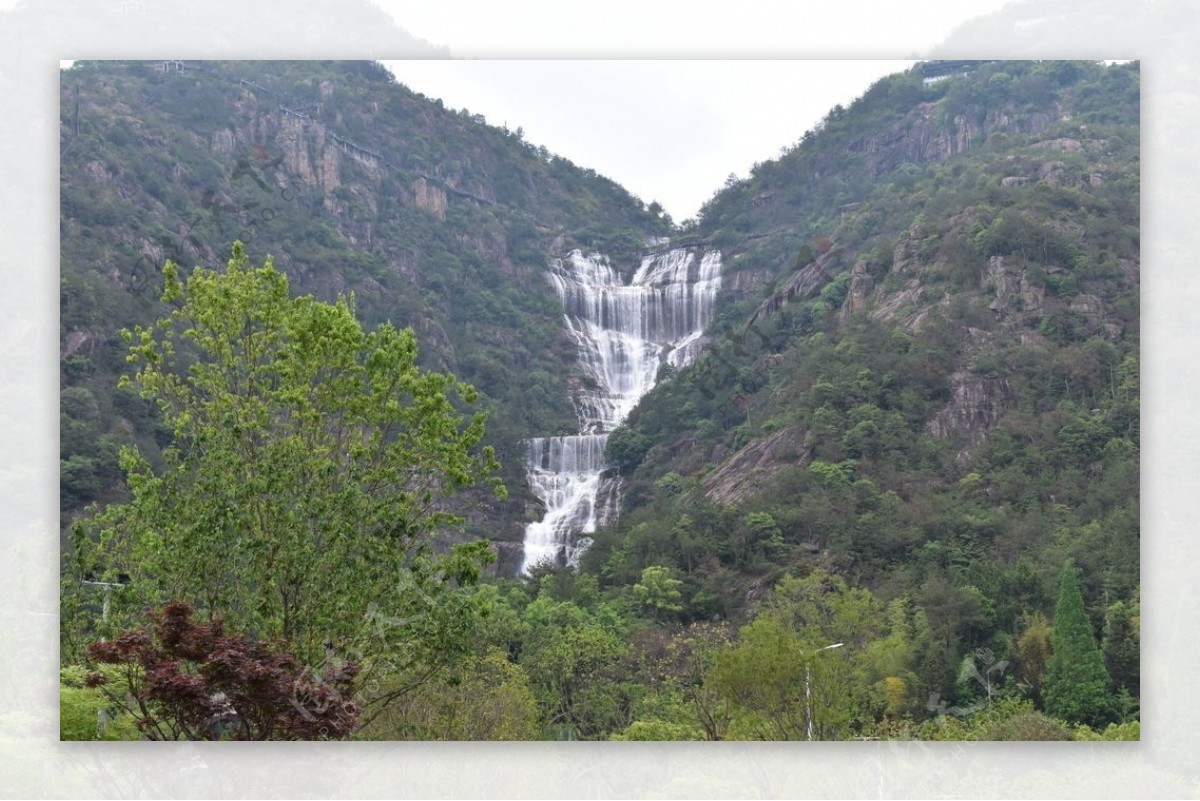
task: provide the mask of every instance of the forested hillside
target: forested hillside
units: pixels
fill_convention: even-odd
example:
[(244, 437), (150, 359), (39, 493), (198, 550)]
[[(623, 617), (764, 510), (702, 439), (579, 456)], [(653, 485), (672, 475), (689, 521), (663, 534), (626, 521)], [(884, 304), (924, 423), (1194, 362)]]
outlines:
[[(127, 652), (86, 650), (100, 613), (97, 594), (77, 591), (81, 581), (133, 582), (101, 629), (135, 626), (137, 604), (182, 601), (250, 632), (277, 634), (304, 665), (350, 664), (324, 683), (359, 706), (337, 736), (449, 739), (1135, 739), (1139, 726), (1139, 71), (1136, 62), (927, 62), (881, 80), (741, 180), (730, 179), (683, 228), (606, 179), (472, 116), (410, 92), (374, 63), (80, 63), (62, 75), (62, 475), (64, 522), (80, 517), (64, 560), (64, 700), (103, 707), (109, 679), (81, 680), (76, 663), (128, 664)], [(226, 262), (234, 239), (246, 245), (228, 271), (262, 277), (283, 320), (312, 320), (283, 303), (267, 254), (297, 293), (328, 302), (352, 291), (351, 313), (367, 330), (386, 320), (415, 332), (416, 363), (387, 346), (395, 370), (442, 372), (475, 386), (452, 401), (455, 413), (487, 412), (482, 440), (465, 434), (447, 461), (492, 444), (509, 500), (486, 496), (487, 457), (446, 475), (436, 489), (460, 484), (466, 536), (499, 541), (496, 576), (482, 577), (483, 552), (461, 545), (440, 562), (418, 547), (411, 559), (321, 533), (297, 565), (325, 565), (355, 590), (344, 599), (314, 593), (305, 636), (264, 587), (223, 586), (221, 555), (184, 549), (223, 589), (167, 599), (163, 587), (196, 586), (197, 576), (166, 558), (161, 529), (206, 532), (188, 510), (225, 491), (153, 476), (203, 476), (227, 438), (153, 398), (161, 345), (131, 336), (136, 367), (119, 332), (183, 308), (186, 320), (204, 320), (207, 268)], [(545, 565), (516, 576), (522, 525), (538, 516), (526, 484), (523, 439), (577, 431), (574, 405), (586, 384), (547, 267), (578, 247), (631, 275), (653, 236), (719, 253), (722, 276), (707, 347), (691, 365), (660, 367), (658, 384), (607, 439), (608, 474), (620, 489), (620, 516), (598, 530), (577, 568)], [(369, 509), (376, 536), (446, 541), (441, 521), (363, 495), (350, 502), (334, 481), (327, 496), (276, 508), (248, 490), (207, 518), (230, 532), (321, 518), (313, 530)], [(419, 596), (443, 607), (397, 641), (376, 630), (382, 605), (355, 624), (371, 586), (386, 587), (391, 569), (416, 578), (387, 619), (416, 620)], [(247, 475), (264, 463), (236, 434), (226, 443)], [(131, 578), (118, 544), (160, 559)], [(288, 470), (326, 475), (287, 450)], [(132, 386), (117, 388), (118, 375), (146, 368)], [(143, 461), (117, 456), (131, 442)]]
[[(648, 235), (666, 232), (666, 222), (618, 185), (486, 121), (410, 92), (377, 63), (253, 62), (78, 62), (62, 79), (62, 277), (61, 301), (63, 513), (70, 516), (89, 502), (120, 497), (117, 449), (131, 436), (152, 459), (166, 440), (150, 408), (128, 391), (113, 391), (125, 366), (118, 329), (159, 315), (162, 263), (171, 258), (185, 268), (224, 263), (236, 238), (257, 262), (269, 253), (300, 290), (330, 301), (339, 293), (354, 293), (361, 318), (370, 325), (386, 319), (415, 329), (424, 365), (453, 372), (479, 389), (490, 418), (488, 440), (504, 455), (506, 483), (519, 489), (524, 477), (516, 442), (534, 433), (570, 430), (573, 416), (570, 399), (574, 346), (562, 329), (559, 303), (541, 274), (548, 255), (572, 247), (598, 248), (628, 260)], [(519, 541), (525, 515), (519, 490), (511, 503), (472, 518), (476, 535)]]
[[(632, 583), (651, 564), (678, 577), (683, 608), (696, 619), (754, 615), (783, 577), (828, 570), (896, 611), (911, 603), (929, 627), (921, 665), (906, 678), (907, 698), (919, 706), (963, 692), (962, 672), (981, 652), (1008, 663), (1008, 679), (1028, 681), (1030, 697), (1040, 699), (1044, 676), (1029, 650), (1053, 612), (1065, 563), (1077, 564), (1092, 631), (1136, 631), (1138, 584), (1138, 65), (959, 62), (969, 73), (926, 84), (921, 67), (881, 81), (849, 108), (837, 108), (786, 155), (716, 193), (703, 210), (698, 233), (723, 247), (731, 286), (718, 326), (725, 329), (702, 361), (655, 389), (610, 441), (611, 455), (629, 480), (620, 524), (596, 541), (584, 569), (615, 584)], [(1112, 663), (1112, 688), (1137, 694), (1136, 670)]]
[[(655, 391), (632, 417), (627, 440), (643, 445), (613, 454), (633, 479), (632, 506), (669, 472), (701, 480), (704, 496), (719, 503), (762, 499), (763, 491), (778, 491), (800, 528), (789, 531), (796, 543), (820, 548), (856, 571), (888, 565), (888, 552), (936, 544), (903, 541), (914, 533), (863, 532), (861, 547), (825, 548), (828, 534), (850, 537), (849, 521), (798, 510), (795, 499), (811, 504), (827, 479), (865, 480), (887, 499), (918, 496), (929, 505), (938, 489), (959, 493), (943, 500), (959, 514), (975, 503), (992, 515), (1075, 514), (1051, 526), (1074, 530), (1106, 518), (1136, 500), (1138, 280), (1137, 65), (1114, 68), (1024, 63), (984, 65), (971, 75), (923, 87), (919, 70), (882, 80), (848, 110), (838, 109), (781, 160), (759, 166), (751, 178), (721, 191), (707, 204), (699, 233), (727, 246), (729, 292), (719, 325), (726, 329), (705, 360)], [(1137, 582), (1136, 561), (1117, 551), (1095, 569), (1128, 593)], [(1100, 560), (1100, 551), (1076, 545), (1045, 567), (1055, 574), (1066, 556)], [(954, 545), (947, 530), (929, 524), (942, 546)], [(1126, 547), (1136, 551), (1136, 525), (1126, 531)], [(1028, 536), (1047, 522), (1025, 519)]]

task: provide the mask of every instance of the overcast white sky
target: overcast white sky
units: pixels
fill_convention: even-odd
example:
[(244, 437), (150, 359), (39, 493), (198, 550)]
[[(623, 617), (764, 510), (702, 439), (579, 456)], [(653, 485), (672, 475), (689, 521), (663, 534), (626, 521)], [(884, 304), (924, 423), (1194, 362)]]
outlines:
[[(521, 127), (530, 141), (615, 180), (647, 202), (657, 199), (678, 222), (692, 216), (731, 172), (745, 178), (752, 164), (775, 157), (839, 103), (848, 104), (880, 77), (907, 68), (917, 56), (941, 42), (959, 24), (1002, 7), (1004, 0), (930, 0), (909, 5), (856, 0), (816, 5), (762, 0), (728, 8), (719, 22), (724, 35), (713, 43), (714, 15), (695, 3), (606, 0), (599, 14), (597, 3), (523, 1), (520, 12), (507, 3), (478, 4), (455, 0), (418, 4), (397, 0), (379, 0), (400, 27), (434, 44), (446, 46), (457, 60), (386, 62), (401, 82), (450, 106), (485, 114), (491, 124)], [(820, 60), (861, 52), (866, 60)]]
[(385, 62), (403, 84), (452, 106), (484, 114), (491, 124), (524, 129), (526, 139), (613, 179), (647, 202), (658, 200), (677, 222), (693, 216), (731, 172), (745, 178), (754, 162), (776, 157), (782, 147), (793, 143), (837, 103), (848, 103), (882, 75), (907, 68), (913, 61), (597, 61), (531, 61), (429, 60)]

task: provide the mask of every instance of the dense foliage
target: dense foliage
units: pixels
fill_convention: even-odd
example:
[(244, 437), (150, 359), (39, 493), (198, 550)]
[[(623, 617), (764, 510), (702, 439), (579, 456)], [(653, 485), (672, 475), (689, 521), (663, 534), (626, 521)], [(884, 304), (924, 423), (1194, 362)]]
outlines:
[[(881, 602), (902, 601), (920, 609), (929, 636), (928, 649), (905, 687), (930, 708), (909, 708), (919, 718), (940, 706), (967, 710), (1003, 676), (1040, 709), (1047, 689), (1051, 625), (1063, 564), (1075, 560), (1091, 630), (1105, 629), (1105, 659), (1123, 676), (1102, 689), (1111, 715), (1060, 715), (1097, 722), (1135, 715), (1138, 573), (1138, 198), (1137, 65), (1034, 62), (984, 64), (968, 75), (924, 85), (920, 69), (883, 79), (848, 109), (836, 109), (789, 152), (718, 191), (696, 226), (726, 252), (726, 281), (746, 288), (727, 294), (714, 340), (697, 364), (657, 386), (613, 437), (609, 457), (627, 478), (620, 523), (599, 535), (583, 566), (606, 586), (631, 585), (646, 565), (667, 566), (678, 577), (685, 611), (679, 620), (744, 619), (782, 577), (828, 570), (876, 593)], [(992, 674), (975, 664), (990, 653)]]
[[(224, 272), (197, 268), (183, 284), (173, 263), (167, 263), (165, 299), (176, 307), (155, 325), (124, 332), (137, 373), (127, 382), (156, 404), (174, 439), (158, 471), (133, 447), (121, 452), (132, 499), (75, 522), (63, 585), (63, 657), (78, 657), (82, 642), (126, 625), (137, 610), (181, 598), (261, 638), (278, 638), (305, 666), (350, 657), (375, 678), (405, 676), (410, 689), (463, 653), (477, 612), (470, 589), (492, 556), (483, 542), (459, 545), (438, 554), (432, 534), (458, 519), (445, 509), (445, 498), (480, 481), (496, 484), (492, 449), (482, 446), (483, 416), (464, 420), (451, 398), (476, 399), (472, 387), (417, 366), (414, 335), (385, 324), (365, 333), (345, 298), (332, 305), (290, 295), (288, 281), (270, 263), (252, 269), (237, 243)], [(103, 617), (97, 622), (86, 600), (97, 581), (109, 586)]]

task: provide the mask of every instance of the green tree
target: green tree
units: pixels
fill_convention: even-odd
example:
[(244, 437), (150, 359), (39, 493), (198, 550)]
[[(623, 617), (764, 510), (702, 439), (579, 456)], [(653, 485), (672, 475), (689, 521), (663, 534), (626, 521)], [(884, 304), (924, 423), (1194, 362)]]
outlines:
[(786, 575), (778, 584), (766, 604), (766, 611), (781, 616), (803, 637), (819, 644), (842, 641), (855, 650), (860, 649), (885, 632), (884, 610), (870, 591), (864, 588), (849, 586), (843, 578), (821, 569), (816, 569), (802, 579)]
[(620, 733), (612, 735), (610, 739), (616, 741), (679, 741), (700, 740), (700, 730), (693, 724), (672, 722), (655, 719), (634, 721)]
[(615, 465), (622, 475), (631, 475), (641, 462), (652, 444), (651, 440), (640, 431), (625, 425), (617, 427), (609, 436), (606, 445), (606, 456)]
[(483, 542), (461, 545), (438, 555), (431, 534), (458, 521), (446, 502), (451, 493), (484, 481), (502, 496), (492, 449), (479, 447), (485, 424), (481, 413), (464, 421), (453, 396), (470, 404), (477, 396), (470, 386), (418, 367), (414, 333), (385, 324), (368, 334), (355, 318), (352, 297), (325, 304), (309, 296), (291, 298), (287, 278), (268, 260), (254, 268), (238, 242), (225, 271), (196, 268), (184, 283), (175, 264), (166, 263), (164, 300), (174, 309), (154, 325), (123, 332), (137, 373), (121, 380), (157, 404), (173, 439), (158, 470), (134, 447), (120, 454), (131, 497), (75, 525), (64, 595), (79, 593), (85, 577), (128, 584), (112, 595), (112, 618), (102, 622), (83, 614), (63, 626), (102, 635), (129, 623), (135, 611), (170, 600), (188, 600), (205, 616), (220, 615), (229, 625), (263, 639), (279, 638), (304, 665), (318, 665), (333, 657), (357, 659), (366, 671), (405, 673), (411, 688), (467, 648), (475, 614), (474, 585), (491, 556)]
[(810, 715), (816, 739), (837, 739), (846, 734), (850, 726), (875, 716), (878, 689), (888, 673), (907, 668), (908, 655), (887, 653), (891, 650), (881, 639), (885, 633), (883, 609), (868, 590), (849, 587), (842, 578), (819, 569), (802, 579), (785, 575), (752, 623), (742, 629), (736, 643), (718, 653), (707, 679), (711, 687), (739, 710), (729, 728), (730, 736), (760, 739), (807, 739)]
[(805, 670), (802, 640), (776, 616), (761, 616), (741, 630), (737, 643), (718, 653), (706, 681), (721, 697), (728, 700), (739, 712), (729, 732), (740, 739), (783, 740), (805, 740), (807, 713), (804, 690)]
[(419, 693), (413, 693), (384, 712), (363, 734), (372, 739), (400, 740), (535, 740), (539, 733), (537, 705), (523, 668), (509, 661), (499, 649), (489, 649), (485, 654), (471, 657), (454, 673), (425, 685)]
[(679, 589), (683, 582), (671, 577), (669, 568), (661, 566), (648, 566), (642, 570), (641, 581), (633, 586), (633, 593), (642, 607), (649, 609), (651, 616), (656, 620), (664, 613), (675, 613), (683, 611), (682, 595)]
[(1128, 606), (1123, 602), (1119, 601), (1107, 607), (1102, 649), (1105, 664), (1116, 690), (1125, 690), (1134, 698), (1140, 697), (1140, 655), (1139, 634), (1137, 629), (1138, 605)]
[(1018, 679), (1036, 703), (1041, 703), (1046, 672), (1052, 651), (1053, 629), (1043, 613), (1038, 611), (1023, 616), (1023, 630), (1016, 642), (1017, 670)]
[(886, 636), (873, 640), (864, 650), (863, 661), (875, 674), (884, 677), (873, 686), (877, 705), (884, 715), (897, 718), (915, 711), (918, 703), (923, 704), (929, 693), (922, 695), (923, 684), (917, 670), (923, 656), (929, 652), (931, 634), (923, 611), (915, 606), (909, 598), (895, 598), (887, 604), (884, 616), (889, 630)]
[(1062, 574), (1059, 596), (1054, 615), (1053, 651), (1047, 670), (1045, 689), (1045, 709), (1051, 716), (1072, 722), (1083, 722), (1093, 726), (1111, 720), (1114, 703), (1109, 687), (1110, 681), (1090, 623), (1085, 612), (1074, 565), (1068, 562)]
[(724, 739), (734, 710), (731, 702), (709, 678), (714, 661), (733, 636), (733, 632), (726, 623), (701, 622), (691, 624), (672, 638), (681, 657), (674, 675), (683, 696), (690, 708), (692, 719), (697, 721), (702, 731), (702, 739), (713, 741)]
[(519, 661), (527, 674), (549, 734), (556, 739), (593, 739), (629, 725), (627, 697), (617, 678), (618, 663), (627, 652), (624, 626), (606, 609), (593, 613), (570, 601), (556, 602), (545, 591), (526, 608), (523, 618), (529, 627)]
[(780, 555), (786, 546), (781, 530), (773, 516), (765, 512), (750, 512), (745, 519), (745, 523), (750, 535), (750, 540), (756, 545), (760, 546), (771, 556), (776, 557)]

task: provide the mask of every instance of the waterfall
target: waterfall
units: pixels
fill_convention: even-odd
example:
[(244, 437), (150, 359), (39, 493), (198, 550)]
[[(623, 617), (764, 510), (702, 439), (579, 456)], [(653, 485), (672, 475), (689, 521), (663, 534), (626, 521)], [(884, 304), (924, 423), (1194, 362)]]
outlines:
[(563, 305), (565, 324), (577, 344), (580, 364), (591, 385), (576, 395), (581, 434), (530, 439), (527, 465), (530, 487), (547, 509), (542, 520), (526, 526), (522, 574), (541, 561), (574, 565), (591, 542), (589, 535), (617, 512), (617, 480), (606, 474), (603, 456), (608, 433), (618, 426), (653, 385), (661, 363), (682, 367), (695, 359), (702, 347), (704, 330), (712, 320), (714, 303), (720, 282), (720, 252), (707, 250), (698, 260), (693, 250), (681, 248), (645, 256), (628, 285), (601, 254), (584, 255), (578, 249), (551, 264), (548, 276)]

